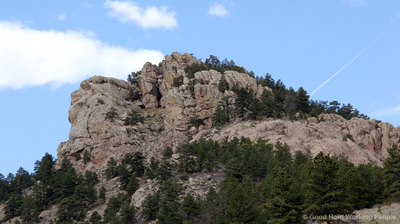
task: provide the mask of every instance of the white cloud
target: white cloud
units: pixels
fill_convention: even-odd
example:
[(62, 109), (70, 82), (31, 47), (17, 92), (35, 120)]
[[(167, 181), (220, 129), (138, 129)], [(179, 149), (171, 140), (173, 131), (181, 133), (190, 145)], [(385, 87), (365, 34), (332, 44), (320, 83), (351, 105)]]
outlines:
[(396, 115), (400, 115), (400, 105), (398, 105), (398, 106), (390, 108), (384, 109), (382, 109), (372, 114), (375, 116), (385, 116), (387, 117)]
[(140, 70), (145, 62), (149, 61), (153, 63), (157, 63), (163, 59), (163, 54), (159, 51), (142, 49), (134, 51), (100, 42), (99, 40), (93, 39), (94, 33), (90, 31), (68, 31), (64, 32), (49, 30), (51, 31), (38, 31), (24, 26), (20, 23), (12, 22), (0, 22), (0, 65), (0, 89), (5, 88), (11, 88), (18, 89), (29, 86), (35, 86), (47, 84), (51, 84), (54, 86), (59, 86), (63, 84), (79, 82), (90, 76), (99, 75), (124, 79), (130, 72)]
[(120, 22), (134, 22), (138, 25), (142, 27), (147, 29), (154, 28), (159, 28), (172, 29), (178, 26), (177, 22), (175, 18), (176, 13), (173, 11), (167, 11), (167, 7), (158, 8), (154, 6), (146, 9), (140, 8), (136, 3), (129, 1), (120, 2), (118, 1), (108, 1), (103, 6), (111, 10), (107, 13), (108, 16), (117, 18)]
[(57, 16), (57, 20), (58, 20), (62, 21), (66, 19), (66, 15), (64, 14), (59, 15)]
[(348, 3), (353, 6), (361, 6), (365, 4), (366, 2), (363, 0), (342, 0), (342, 2), (344, 2)]
[(227, 10), (225, 8), (222, 4), (214, 3), (215, 4), (211, 7), (210, 8), (208, 13), (211, 15), (213, 15), (223, 17), (224, 17), (231, 13)]
[(91, 8), (92, 8), (92, 5), (88, 3), (84, 3), (83, 2), (82, 7), (88, 8), (86, 9)]

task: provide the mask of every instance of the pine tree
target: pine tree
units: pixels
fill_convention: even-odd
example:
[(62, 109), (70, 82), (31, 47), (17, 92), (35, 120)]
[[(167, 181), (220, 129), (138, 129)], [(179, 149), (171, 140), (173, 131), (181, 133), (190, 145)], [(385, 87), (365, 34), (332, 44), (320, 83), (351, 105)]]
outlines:
[(22, 194), (16, 193), (18, 192), (13, 192), (10, 196), (7, 202), (5, 203), (5, 207), (3, 208), (4, 214), (4, 220), (7, 220), (13, 218), (13, 217), (21, 215), (21, 207), (23, 203), (23, 199), (21, 195)]
[(102, 216), (101, 218), (100, 214), (96, 211), (94, 211), (90, 217), (89, 222), (92, 224), (97, 224), (101, 223)]
[(120, 219), (122, 223), (127, 224), (131, 224), (136, 223), (135, 214), (135, 207), (128, 202), (124, 202), (121, 207), (121, 215), (120, 213), (121, 218)]
[(71, 223), (75, 222), (73, 220), (77, 218), (79, 209), (73, 197), (69, 197), (65, 198), (60, 202), (58, 211), (57, 212), (57, 224)]
[(101, 200), (105, 202), (106, 200), (106, 190), (103, 185), (100, 189), (98, 198), (100, 199), (98, 200)]
[(267, 117), (271, 117), (274, 115), (275, 107), (273, 96), (273, 95), (270, 91), (266, 90), (264, 90), (261, 96), (262, 110), (262, 115), (266, 115)]
[(225, 78), (224, 74), (222, 74), (221, 79), (220, 79), (218, 87), (220, 92), (224, 93), (227, 90), (229, 90), (229, 84)]
[(108, 162), (107, 165), (107, 170), (106, 168), (105, 173), (106, 177), (108, 180), (113, 178), (117, 176), (118, 176), (118, 168), (117, 163), (113, 157), (111, 157)]
[(168, 159), (172, 157), (173, 153), (173, 151), (171, 147), (168, 147), (164, 149), (163, 154), (163, 159)]
[(245, 181), (242, 185), (237, 182), (233, 182), (228, 185), (227, 194), (229, 203), (225, 211), (225, 214), (221, 213), (218, 219), (224, 223), (251, 223), (256, 221), (258, 216), (258, 210), (256, 206), (256, 202), (254, 193), (254, 189), (249, 181)]
[(148, 220), (154, 220), (157, 216), (160, 206), (160, 202), (161, 198), (160, 194), (158, 191), (152, 195), (150, 194), (147, 195), (142, 204), (143, 207), (142, 216), (145, 221)]
[(274, 180), (272, 185), (271, 194), (272, 199), (269, 199), (263, 207), (266, 211), (269, 217), (268, 223), (272, 224), (279, 223), (283, 224), (286, 223), (301, 223), (302, 220), (299, 202), (301, 200), (298, 191), (299, 186), (296, 185), (292, 177), (287, 174), (285, 170), (282, 170)]
[(248, 109), (251, 104), (252, 97), (251, 94), (250, 90), (247, 88), (243, 88), (243, 87), (237, 91), (237, 97), (235, 100), (235, 110), (238, 116), (242, 118), (243, 118), (248, 110)]
[(133, 110), (132, 110), (130, 114), (128, 114), (127, 118), (126, 116), (125, 123), (123, 124), (127, 125), (131, 125), (131, 126), (135, 125), (140, 122), (142, 123), (144, 122), (144, 118), (137, 112)]
[(148, 168), (147, 166), (145, 173), (145, 177), (146, 179), (150, 179), (152, 180), (157, 177), (158, 173), (159, 166), (160, 162), (153, 157), (152, 157), (150, 161), (150, 164)]
[(306, 114), (310, 112), (310, 106), (309, 97), (310, 97), (307, 92), (303, 87), (300, 87), (297, 92), (296, 104), (298, 109), (301, 113), (305, 113)]
[(189, 222), (197, 217), (201, 214), (201, 209), (199, 200), (196, 200), (191, 194), (187, 194), (183, 199), (183, 202), (181, 206), (181, 211), (182, 211), (184, 215), (184, 219)]
[(253, 99), (252, 98), (251, 103), (248, 109), (250, 113), (248, 115), (250, 119), (257, 119), (258, 116), (262, 114), (262, 105), (258, 99)]
[(307, 197), (305, 206), (306, 208), (304, 212), (309, 215), (313, 214), (315, 216), (326, 216), (318, 221), (331, 221), (333, 219), (326, 214), (337, 215), (352, 214), (352, 206), (346, 200), (344, 190), (338, 186), (335, 180), (338, 169), (338, 163), (328, 155), (324, 155), (321, 151), (313, 160), (313, 162), (309, 168), (309, 182), (306, 194)]
[(138, 179), (134, 176), (133, 175), (130, 179), (130, 180), (127, 186), (126, 190), (129, 196), (133, 195), (140, 187), (140, 185)]
[(34, 223), (39, 221), (39, 219), (38, 217), (41, 211), (40, 208), (38, 208), (36, 204), (35, 197), (32, 195), (26, 195), (23, 199), (23, 201), (21, 209), (21, 217), (20, 217), (24, 222), (25, 223)]
[(212, 121), (213, 121), (213, 125), (217, 126), (222, 125), (228, 122), (229, 122), (229, 117), (225, 112), (221, 106), (222, 105), (218, 105), (215, 109), (215, 110), (213, 114)]
[(160, 211), (157, 216), (158, 222), (156, 223), (163, 224), (179, 224), (183, 223), (183, 220), (180, 214), (178, 213), (179, 209), (179, 204), (175, 202), (169, 202), (164, 200), (161, 204), (160, 207)]
[(397, 145), (393, 144), (391, 148), (389, 149), (388, 150), (389, 156), (385, 161), (384, 165), (385, 165), (383, 170), (384, 178), (385, 189), (384, 194), (386, 198), (386, 200), (391, 201), (399, 201), (400, 199), (400, 153), (399, 149)]

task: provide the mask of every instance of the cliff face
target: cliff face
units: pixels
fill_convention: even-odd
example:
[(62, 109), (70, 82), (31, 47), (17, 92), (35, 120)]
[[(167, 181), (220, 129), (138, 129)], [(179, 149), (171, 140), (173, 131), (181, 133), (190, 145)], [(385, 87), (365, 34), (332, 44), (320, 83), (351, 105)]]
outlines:
[[(218, 103), (226, 96), (234, 100), (237, 94), (228, 90), (222, 93), (217, 88), (222, 75), (214, 70), (197, 72), (194, 77), (209, 82), (203, 85), (199, 83), (194, 86), (194, 94), (186, 88), (190, 80), (184, 69), (194, 63), (200, 62), (189, 54), (182, 54), (174, 53), (168, 56), (157, 66), (150, 63), (145, 64), (138, 79), (138, 87), (122, 80), (97, 76), (82, 81), (80, 88), (71, 94), (71, 106), (69, 110), (69, 120), (71, 124), (71, 129), (68, 141), (61, 143), (57, 149), (59, 162), (66, 156), (73, 161), (78, 171), (92, 170), (102, 176), (109, 158), (113, 157), (119, 162), (126, 152), (142, 151), (148, 159), (152, 156), (158, 158), (163, 149), (170, 145), (175, 150), (189, 139), (189, 134), (195, 140), (204, 137), (220, 141), (242, 136), (249, 137), (253, 140), (260, 138), (269, 139), (272, 143), (279, 141), (288, 143), (293, 151), (298, 150), (315, 155), (320, 151), (337, 155), (344, 154), (348, 156), (349, 160), (356, 164), (372, 162), (380, 166), (387, 155), (387, 150), (393, 143), (397, 143), (400, 135), (400, 127), (394, 128), (391, 124), (385, 123), (376, 124), (375, 120), (366, 120), (355, 118), (348, 121), (337, 115), (319, 115), (325, 121), (319, 122), (314, 118), (310, 118), (306, 121), (291, 122), (282, 120), (247, 121), (243, 122), (238, 119), (218, 130), (212, 128), (212, 114)], [(226, 71), (224, 75), (230, 86), (249, 87), (255, 97), (259, 98), (263, 91), (272, 91), (257, 84), (256, 80), (246, 74), (230, 71)], [(124, 126), (124, 120), (133, 109), (145, 117), (145, 122), (132, 126)], [(207, 126), (198, 129), (192, 128), (188, 133), (187, 126), (188, 119), (197, 113)], [(84, 150), (91, 151), (92, 159), (88, 164), (75, 160), (75, 155), (82, 154)], [(118, 115), (114, 122), (106, 119), (106, 114), (112, 106), (116, 109)], [(143, 99), (132, 102), (127, 100), (130, 91), (139, 92)], [(172, 87), (173, 79), (180, 76), (184, 76), (184, 84), (179, 87)], [(353, 140), (343, 141), (343, 137), (349, 134), (353, 136)]]
[[(108, 181), (104, 175), (108, 160), (112, 157), (119, 163), (126, 153), (142, 152), (149, 162), (152, 156), (161, 160), (161, 153), (168, 145), (175, 151), (192, 137), (193, 141), (204, 138), (222, 141), (244, 136), (255, 142), (258, 138), (270, 139), (270, 143), (280, 142), (287, 143), (293, 152), (299, 150), (314, 156), (321, 152), (337, 155), (344, 154), (354, 164), (371, 163), (381, 166), (388, 155), (387, 150), (394, 143), (398, 143), (400, 135), (400, 127), (395, 128), (389, 123), (376, 124), (376, 120), (366, 120), (358, 118), (347, 120), (338, 115), (322, 114), (319, 119), (313, 118), (293, 122), (270, 118), (261, 121), (243, 120), (237, 118), (231, 113), (231, 122), (218, 129), (212, 128), (212, 113), (224, 96), (234, 100), (237, 94), (229, 90), (223, 93), (219, 91), (218, 86), (222, 74), (214, 70), (198, 72), (194, 74), (195, 78), (204, 80), (206, 84), (197, 83), (192, 92), (187, 88), (191, 80), (185, 70), (189, 66), (200, 61), (189, 54), (174, 53), (167, 56), (158, 66), (147, 62), (144, 66), (141, 75), (137, 78), (138, 86), (122, 80), (97, 76), (82, 81), (80, 88), (71, 94), (71, 105), (68, 116), (71, 126), (69, 140), (60, 144), (57, 150), (58, 167), (64, 157), (69, 158), (78, 172), (93, 171), (97, 173), (101, 181), (98, 186), (106, 186), (108, 199), (120, 192), (118, 177)], [(222, 169), (211, 173), (193, 174), (186, 180), (180, 182), (184, 187), (184, 194), (188, 194), (204, 196), (210, 187), (219, 188), (219, 183), (223, 178)], [(224, 75), (230, 87), (249, 87), (254, 97), (259, 98), (263, 91), (271, 91), (270, 89), (257, 84), (255, 79), (245, 74), (227, 70)], [(145, 196), (158, 190), (158, 182), (140, 179), (141, 188), (132, 196), (132, 202), (139, 210)], [(132, 126), (124, 126), (124, 120), (132, 110), (138, 112), (145, 118), (145, 122)], [(189, 118), (197, 114), (207, 125), (196, 128), (186, 129)], [(56, 207), (52, 210), (44, 211), (41, 216), (43, 223), (56, 215)], [(85, 150), (91, 153), (91, 161), (85, 164), (83, 160), (75, 160), (79, 153), (82, 157)], [(105, 118), (111, 107), (116, 108), (117, 116), (113, 121)], [(174, 77), (184, 76), (183, 85), (176, 87), (172, 86)], [(142, 98), (133, 102), (128, 100), (130, 93), (139, 93)], [(95, 208), (101, 215), (105, 208), (104, 204)], [(178, 163), (176, 153), (170, 163)]]

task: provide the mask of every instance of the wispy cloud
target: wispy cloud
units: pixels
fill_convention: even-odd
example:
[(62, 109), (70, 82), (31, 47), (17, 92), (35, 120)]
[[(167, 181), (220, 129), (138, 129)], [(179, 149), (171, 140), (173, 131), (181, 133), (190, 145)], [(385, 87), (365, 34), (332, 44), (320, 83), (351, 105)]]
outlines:
[(333, 75), (321, 85), (310, 94), (310, 96), (311, 96), (321, 88), (333, 78), (344, 69), (351, 64), (363, 53), (381, 36), (382, 35), (378, 35), (370, 44), (357, 55), (348, 63), (341, 68)]
[(57, 16), (57, 20), (62, 21), (66, 19), (66, 15), (65, 14), (61, 14)]
[(379, 110), (371, 115), (375, 116), (385, 116), (387, 117), (396, 115), (400, 115), (400, 105), (398, 105), (398, 106), (390, 108), (383, 109)]
[(157, 28), (172, 29), (178, 26), (178, 24), (175, 18), (176, 14), (174, 11), (167, 11), (168, 7), (162, 7), (158, 8), (154, 6), (146, 9), (140, 8), (137, 4), (130, 1), (126, 1), (122, 2), (118, 1), (111, 1), (107, 0), (103, 7), (109, 8), (110, 10), (107, 14), (108, 16), (117, 18), (120, 22), (133, 22), (142, 27), (148, 29), (153, 28)]
[(35, 30), (16, 22), (0, 22), (0, 65), (0, 89), (7, 88), (18, 89), (29, 86), (37, 86), (47, 84), (58, 86), (69, 83), (76, 83), (89, 76), (95, 75), (99, 75), (124, 79), (129, 72), (140, 70), (145, 62), (149, 61), (153, 63), (157, 63), (163, 59), (163, 55), (160, 51), (141, 49), (135, 51), (116, 46), (109, 45), (93, 38), (95, 36), (93, 32), (89, 31), (69, 31), (63, 32), (51, 30), (47, 31)]
[(396, 17), (397, 18), (395, 18), (389, 23), (391, 24), (396, 21), (396, 20), (400, 18), (400, 12), (399, 12)]
[(87, 8), (92, 8), (92, 5), (88, 3), (84, 3), (83, 2), (82, 7), (89, 9)]
[(210, 7), (210, 8), (208, 12), (210, 15), (224, 17), (230, 14), (230, 12), (229, 11), (225, 9), (224, 5), (216, 3), (214, 3), (214, 5)]
[(351, 5), (356, 7), (361, 6), (367, 3), (363, 0), (342, 0), (342, 2), (345, 2), (350, 4)]

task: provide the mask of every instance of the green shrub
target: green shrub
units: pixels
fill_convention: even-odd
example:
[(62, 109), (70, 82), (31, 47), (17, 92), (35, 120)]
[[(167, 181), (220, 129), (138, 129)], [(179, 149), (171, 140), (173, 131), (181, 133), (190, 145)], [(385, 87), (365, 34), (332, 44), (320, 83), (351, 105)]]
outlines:
[(111, 109), (106, 113), (106, 119), (108, 119), (112, 122), (114, 122), (114, 120), (117, 116), (118, 115), (115, 108), (113, 107), (109, 108)]
[(168, 147), (164, 149), (163, 154), (163, 158), (166, 159), (171, 158), (173, 154), (173, 151), (171, 147)]
[(75, 159), (76, 157), (76, 161), (79, 161), (81, 159), (81, 155), (80, 154), (76, 154)]
[(131, 112), (125, 120), (125, 125), (134, 125), (140, 122), (144, 123), (144, 118), (137, 112), (132, 110)]
[(183, 81), (184, 77), (182, 76), (178, 76), (180, 77), (174, 77), (173, 82), (173, 87), (178, 87), (182, 85), (183, 85)]
[(361, 135), (365, 135), (370, 133), (369, 132), (365, 130), (360, 130), (359, 134)]
[(190, 78), (194, 78), (195, 76), (193, 75), (197, 72), (205, 70), (208, 70), (206, 66), (204, 64), (200, 63), (193, 63), (192, 65), (185, 68), (185, 71), (188, 75), (189, 80)]
[(352, 141), (354, 142), (353, 136), (351, 134), (347, 134), (346, 137)]
[(91, 159), (91, 153), (86, 150), (85, 149), (83, 156), (84, 164), (88, 163)]
[(188, 129), (189, 129), (194, 126), (195, 127), (199, 127), (201, 125), (205, 125), (204, 121), (198, 117), (200, 117), (201, 116), (197, 114), (193, 116), (189, 119), (189, 120), (187, 124), (188, 124)]

